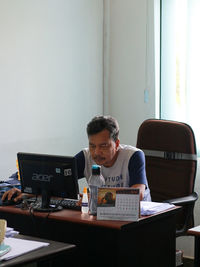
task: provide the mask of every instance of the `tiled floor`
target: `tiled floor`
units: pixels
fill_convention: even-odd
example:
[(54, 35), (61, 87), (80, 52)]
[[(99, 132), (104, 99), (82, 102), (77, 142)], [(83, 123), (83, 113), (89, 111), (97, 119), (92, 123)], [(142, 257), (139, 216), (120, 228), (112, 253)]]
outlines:
[(183, 258), (183, 267), (194, 267), (194, 261), (191, 259)]

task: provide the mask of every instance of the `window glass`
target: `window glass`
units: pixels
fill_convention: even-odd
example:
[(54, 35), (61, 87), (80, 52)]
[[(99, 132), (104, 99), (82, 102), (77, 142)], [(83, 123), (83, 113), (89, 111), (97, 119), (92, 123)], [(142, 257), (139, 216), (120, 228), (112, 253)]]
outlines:
[(200, 122), (199, 118), (200, 100), (200, 87), (199, 83), (200, 71), (200, 36), (199, 32), (200, 22), (200, 0), (162, 0), (161, 3), (161, 118), (180, 121), (188, 123), (194, 130), (198, 150), (200, 147)]

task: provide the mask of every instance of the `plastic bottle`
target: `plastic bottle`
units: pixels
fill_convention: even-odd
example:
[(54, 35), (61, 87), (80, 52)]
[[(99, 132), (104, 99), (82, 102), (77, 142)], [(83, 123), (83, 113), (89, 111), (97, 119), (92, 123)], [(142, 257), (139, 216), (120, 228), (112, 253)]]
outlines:
[(101, 167), (98, 165), (92, 165), (92, 173), (88, 181), (88, 183), (90, 191), (89, 208), (89, 213), (92, 215), (96, 215), (97, 213), (97, 204), (98, 192), (98, 188), (104, 186), (105, 184), (105, 180), (101, 173)]
[(83, 192), (82, 203), (81, 208), (81, 212), (84, 213), (88, 213), (89, 209), (88, 204), (88, 198), (87, 191), (87, 187), (84, 187)]

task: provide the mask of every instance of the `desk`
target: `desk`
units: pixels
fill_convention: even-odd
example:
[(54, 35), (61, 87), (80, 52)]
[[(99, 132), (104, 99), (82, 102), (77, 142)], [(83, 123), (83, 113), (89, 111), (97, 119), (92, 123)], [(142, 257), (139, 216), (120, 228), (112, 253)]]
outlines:
[(188, 230), (187, 233), (189, 235), (191, 235), (195, 237), (195, 250), (194, 255), (195, 253), (194, 257), (195, 255), (194, 260), (194, 267), (199, 267), (200, 265), (200, 226), (195, 226), (197, 227), (194, 227)]
[[(34, 238), (29, 236), (18, 235), (14, 238), (17, 238), (31, 240), (43, 242), (47, 242), (50, 244), (46, 247), (43, 247), (39, 249), (33, 251), (17, 257), (6, 261), (0, 262), (0, 267), (20, 266), (31, 263), (35, 263), (39, 264), (36, 266), (52, 266), (52, 262), (55, 266), (55, 264), (60, 267), (61, 266), (67, 266), (66, 264), (69, 260), (73, 261), (74, 255), (74, 251), (76, 247), (75, 245), (62, 243), (60, 242), (46, 240), (38, 238)], [(62, 258), (62, 265), (60, 265), (60, 258)], [(74, 265), (69, 265), (72, 266)]]
[(52, 213), (47, 216), (48, 214), (36, 212), (32, 215), (27, 211), (11, 206), (9, 207), (0, 207), (0, 218), (6, 219), (10, 227), (13, 227), (21, 233), (28, 235), (36, 236), (48, 239), (75, 244), (77, 248), (76, 254), (77, 266), (121, 266), (126, 267), (130, 266), (141, 267), (175, 267), (175, 230), (176, 226), (175, 219), (176, 215), (180, 209), (176, 207), (160, 214), (141, 218), (138, 222), (106, 221), (100, 221), (96, 220), (96, 216), (92, 216), (87, 214), (83, 214), (79, 211), (68, 210), (64, 210)]

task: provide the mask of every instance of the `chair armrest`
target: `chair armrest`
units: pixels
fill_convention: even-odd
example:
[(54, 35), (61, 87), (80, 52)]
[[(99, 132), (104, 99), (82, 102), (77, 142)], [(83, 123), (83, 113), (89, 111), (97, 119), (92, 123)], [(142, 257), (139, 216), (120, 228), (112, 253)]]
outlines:
[(176, 205), (183, 206), (190, 204), (188, 205), (192, 204), (196, 203), (195, 202), (198, 198), (198, 194), (195, 192), (194, 192), (188, 196), (177, 198), (167, 200), (163, 201), (169, 203)]

